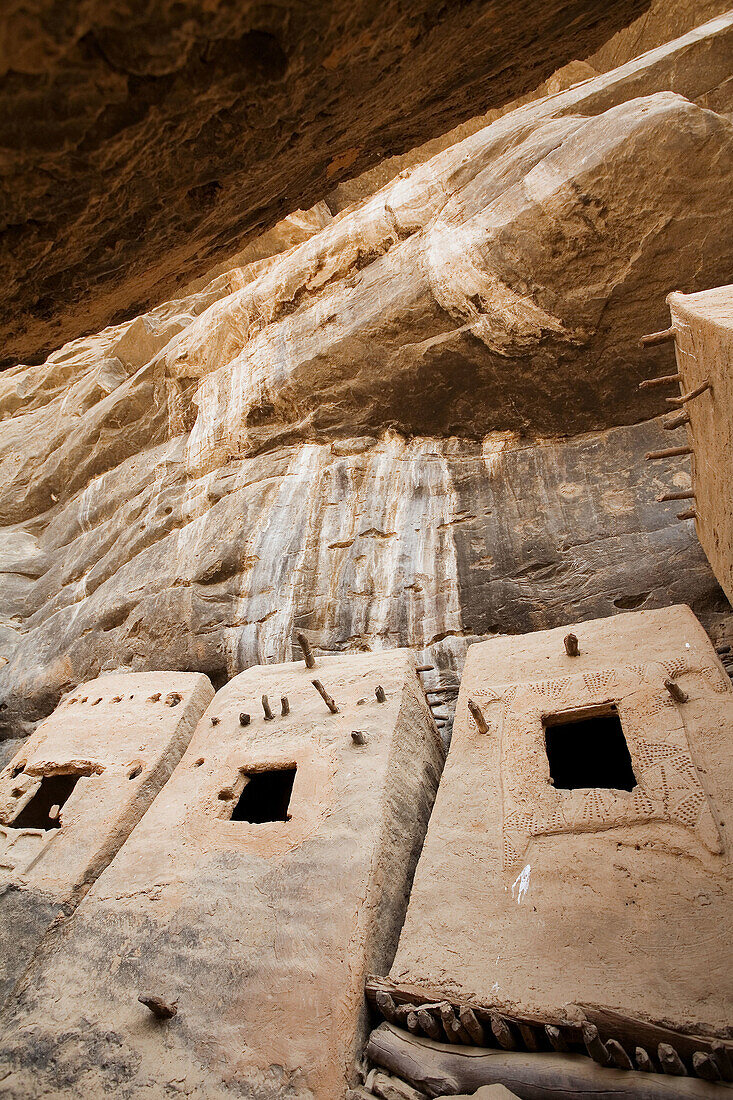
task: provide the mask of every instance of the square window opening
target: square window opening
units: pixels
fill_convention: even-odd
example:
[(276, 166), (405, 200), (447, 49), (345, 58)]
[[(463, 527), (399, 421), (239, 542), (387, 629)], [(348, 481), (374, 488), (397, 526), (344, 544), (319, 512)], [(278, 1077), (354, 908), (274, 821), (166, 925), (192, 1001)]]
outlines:
[(546, 716), (543, 720), (546, 750), (554, 786), (559, 789), (598, 788), (633, 790), (637, 783), (618, 711), (615, 705), (607, 704), (601, 707), (587, 708)]
[(84, 773), (56, 773), (42, 776), (40, 786), (30, 800), (9, 824), (10, 828), (48, 830), (60, 828), (61, 823), (61, 812), (77, 783)]
[(270, 821), (287, 821), (291, 818), (288, 810), (297, 768), (294, 764), (286, 767), (274, 768), (250, 773), (246, 773), (247, 781), (231, 815), (231, 820), (253, 823), (262, 823)]

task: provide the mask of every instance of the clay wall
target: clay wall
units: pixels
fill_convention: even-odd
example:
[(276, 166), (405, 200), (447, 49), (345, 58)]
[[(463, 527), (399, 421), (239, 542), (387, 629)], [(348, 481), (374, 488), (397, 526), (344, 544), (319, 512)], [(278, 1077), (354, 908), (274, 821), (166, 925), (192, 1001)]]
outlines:
[[(341, 1097), (365, 1036), (363, 984), (368, 971), (387, 972), (394, 952), (414, 869), (442, 765), (443, 749), (409, 650), (319, 659), (313, 671), (302, 663), (252, 667), (222, 688), (201, 720), (187, 752), (173, 776), (69, 924), (39, 962), (6, 1022), (1, 1059), (14, 1068), (9, 1096), (27, 1095), (28, 1088), (79, 1096), (94, 1095), (123, 1078), (129, 1095), (166, 1096), (172, 1079), (185, 1082), (191, 1096), (220, 1097), (230, 1090), (254, 1097)], [(146, 991), (177, 1004), (177, 1015), (162, 1027), (137, 1000)], [(335, 700), (338, 713), (331, 713), (311, 682), (316, 677)], [(284, 798), (261, 787), (274, 778), (287, 784)], [(253, 821), (248, 792), (261, 784)], [(274, 718), (266, 720), (260, 698), (265, 693)], [(28, 1070), (40, 1048), (45, 1051), (41, 1065)], [(281, 697), (287, 697), (289, 714), (282, 716)]]
[[(730, 841), (733, 776), (731, 761), (731, 685), (701, 627), (687, 607), (679, 606), (582, 623), (573, 629), (579, 641), (579, 656), (568, 656), (563, 643), (567, 627), (479, 643), (469, 649), (459, 697), (452, 744), (425, 843), (391, 977), (443, 995), (530, 1014), (566, 1013), (568, 1005), (601, 1005), (686, 1030), (716, 1030), (726, 1025), (732, 994), (729, 956), (732, 928)], [(552, 715), (609, 716), (615, 706), (633, 771), (631, 789), (597, 778), (586, 786), (568, 787), (553, 777), (545, 740)], [(597, 741), (576, 747), (574, 763), (595, 751), (605, 778), (615, 758), (605, 734), (587, 734)], [(490, 730), (482, 735), (468, 709), (469, 698), (480, 707)], [(670, 679), (689, 698), (679, 703), (663, 685)]]
[(202, 714), (214, 693), (207, 676), (192, 673), (154, 672), (137, 674), (111, 674), (81, 685), (47, 718), (0, 773), (0, 1003), (8, 995), (52, 923), (62, 914), (67, 914), (115, 855), (178, 763)]

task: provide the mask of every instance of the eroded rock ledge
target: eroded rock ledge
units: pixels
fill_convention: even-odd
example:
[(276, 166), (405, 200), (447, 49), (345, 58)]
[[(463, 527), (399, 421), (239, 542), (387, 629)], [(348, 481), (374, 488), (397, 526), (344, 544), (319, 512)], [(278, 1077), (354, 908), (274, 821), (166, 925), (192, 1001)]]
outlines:
[(4, 7), (5, 42), (0, 61), (0, 141), (6, 152), (2, 222), (6, 234), (2, 260), (4, 361), (37, 361), (40, 352), (149, 307), (297, 207), (313, 205), (340, 179), (437, 135), (474, 114), (533, 88), (569, 59), (585, 56), (647, 8), (648, 1), (553, 0), (520, 8), (507, 1), (436, 5), (429, 0), (411, 0), (411, 4), (353, 2), (201, 5), (191, 0), (142, 6), (122, 0), (90, 5), (11, 2)]

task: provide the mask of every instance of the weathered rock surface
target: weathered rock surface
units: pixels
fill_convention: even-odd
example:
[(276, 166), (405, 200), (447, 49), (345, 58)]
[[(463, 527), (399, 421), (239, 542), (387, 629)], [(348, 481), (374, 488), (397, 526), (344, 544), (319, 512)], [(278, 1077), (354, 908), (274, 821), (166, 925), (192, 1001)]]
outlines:
[(585, 56), (646, 9), (649, 0), (623, 0), (612, 5), (593, 0), (557, 0), (520, 9), (508, 2), (437, 6), (429, 0), (385, 4), (349, 3), (246, 5), (159, 2), (145, 7), (123, 0), (95, 4), (10, 1), (4, 8), (0, 140), (5, 150), (3, 209), (3, 359), (10, 363), (147, 308), (297, 207), (314, 204), (338, 179), (441, 133), (477, 112), (531, 89), (569, 59)]
[(17, 737), (54, 706), (61, 692), (107, 668), (205, 670), (217, 684), (256, 661), (288, 659), (296, 627), (308, 630), (316, 647), (331, 652), (410, 645), (434, 659), (445, 682), (453, 683), (469, 640), (489, 634), (530, 630), (634, 608), (687, 601), (715, 634), (727, 608), (689, 524), (676, 521), (677, 504), (656, 504), (660, 492), (690, 485), (686, 460), (648, 466), (643, 453), (669, 442), (654, 417), (666, 407), (660, 391), (634, 391), (639, 377), (669, 365), (670, 351), (643, 352), (635, 345), (640, 333), (665, 324), (665, 293), (706, 285), (733, 259), (732, 220), (725, 218), (733, 140), (729, 120), (696, 104), (729, 79), (733, 17), (728, 15), (608, 74), (512, 112), (332, 220), (322, 208), (283, 226), (241, 258), (248, 262), (135, 320), (66, 346), (40, 366), (15, 368), (0, 376), (0, 536), (3, 545), (0, 645), (4, 732)]

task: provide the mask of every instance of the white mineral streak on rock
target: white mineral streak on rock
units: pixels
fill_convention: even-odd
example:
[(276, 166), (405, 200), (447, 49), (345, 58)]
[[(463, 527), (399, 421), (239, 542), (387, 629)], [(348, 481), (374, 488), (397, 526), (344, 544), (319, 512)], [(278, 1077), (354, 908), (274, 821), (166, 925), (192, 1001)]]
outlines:
[(334, 457), (329, 446), (307, 445), (297, 452), (253, 531), (248, 534), (242, 557), (252, 557), (253, 565), (240, 596), (235, 618), (240, 622), (237, 652), (230, 652), (230, 664), (241, 669), (255, 663), (290, 659), (297, 617), (311, 627), (315, 646), (326, 650), (379, 649), (410, 645), (437, 659), (442, 668), (455, 668), (463, 650), (456, 555), (451, 528), (458, 507), (441, 444), (431, 440), (407, 440), (390, 434), (369, 451)]
[(291, 658), (295, 616), (300, 588), (300, 575), (318, 510), (321, 468), (328, 448), (310, 443), (295, 454), (279, 487), (270, 499), (270, 505), (246, 540), (245, 550), (254, 560), (253, 569), (246, 576), (246, 589), (239, 596), (237, 616), (244, 625), (239, 633), (236, 667), (242, 669), (256, 663), (281, 662)]
[(521, 904), (523, 898), (528, 891), (530, 878), (531, 865), (527, 864), (523, 869), (512, 885), (512, 898), (516, 898), (517, 904)]

